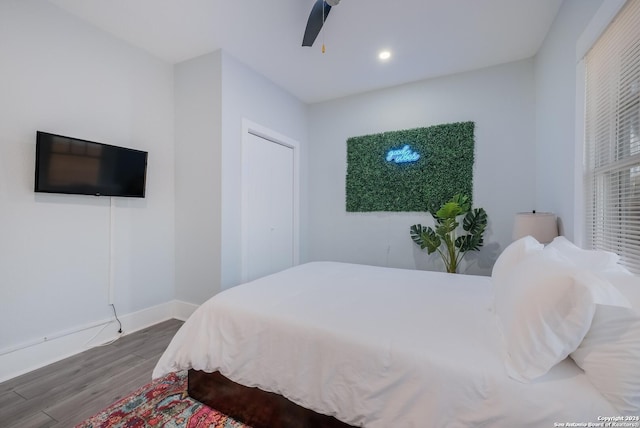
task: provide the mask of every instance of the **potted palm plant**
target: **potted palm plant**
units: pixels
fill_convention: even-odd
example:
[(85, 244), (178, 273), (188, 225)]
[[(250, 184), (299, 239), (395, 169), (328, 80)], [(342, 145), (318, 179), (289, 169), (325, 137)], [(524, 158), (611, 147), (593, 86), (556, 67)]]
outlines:
[[(483, 208), (472, 209), (470, 199), (466, 196), (459, 194), (444, 204), (436, 213), (430, 212), (435, 222), (434, 228), (416, 224), (410, 227), (410, 235), (413, 241), (423, 249), (427, 248), (427, 253), (431, 254), (437, 251), (440, 255), (448, 273), (457, 273), (457, 268), (468, 251), (478, 251), (483, 245), (483, 235), (487, 225), (488, 216)], [(459, 230), (460, 223), (458, 218), (462, 218), (462, 231)]]

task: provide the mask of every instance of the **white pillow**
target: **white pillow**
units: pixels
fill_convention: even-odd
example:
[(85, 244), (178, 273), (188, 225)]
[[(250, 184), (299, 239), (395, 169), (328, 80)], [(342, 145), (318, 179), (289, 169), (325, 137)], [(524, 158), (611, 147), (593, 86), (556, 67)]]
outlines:
[(620, 259), (618, 255), (612, 252), (600, 250), (586, 250), (581, 248), (562, 236), (558, 236), (552, 242), (548, 244), (546, 248), (552, 248), (558, 251), (569, 260), (577, 267), (592, 271), (623, 272), (630, 272), (618, 263)]
[(541, 251), (528, 257), (514, 267), (505, 281), (507, 286), (496, 288), (495, 300), (496, 310), (507, 351), (506, 368), (510, 377), (522, 382), (527, 382), (541, 376), (576, 349), (586, 334), (595, 310), (595, 305), (587, 288), (576, 284), (567, 265), (555, 251)]
[(631, 307), (640, 310), (640, 277), (629, 273), (615, 272), (605, 272), (598, 275), (607, 280), (631, 302)]
[(613, 287), (604, 280), (587, 271), (577, 269), (554, 249), (547, 249), (529, 255), (513, 267), (504, 281), (504, 286), (494, 286), (496, 312), (505, 343), (507, 354), (505, 363), (509, 376), (521, 382), (527, 382), (546, 374), (554, 365), (563, 360), (578, 347), (589, 329), (597, 303), (603, 303), (630, 306), (627, 300)]
[(591, 383), (624, 415), (638, 415), (640, 411), (640, 311), (634, 309), (617, 307), (605, 305), (598, 305), (590, 329), (580, 345), (571, 355), (576, 364), (584, 370)]
[(492, 280), (497, 286), (501, 286), (505, 279), (513, 268), (527, 256), (543, 250), (544, 246), (531, 236), (526, 236), (515, 241), (505, 248), (496, 261), (492, 270)]

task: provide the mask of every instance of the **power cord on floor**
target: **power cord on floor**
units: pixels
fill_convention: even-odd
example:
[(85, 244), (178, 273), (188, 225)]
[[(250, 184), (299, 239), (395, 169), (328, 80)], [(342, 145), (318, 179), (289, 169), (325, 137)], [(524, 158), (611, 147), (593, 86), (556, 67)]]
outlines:
[(122, 334), (123, 333), (122, 329), (122, 325), (117, 315), (115, 306), (114, 304), (110, 304), (112, 307), (114, 314), (115, 318), (119, 325), (119, 328), (118, 333)]
[(113, 343), (123, 336), (122, 325), (117, 315), (116, 310), (114, 304), (109, 304), (112, 308), (114, 313), (115, 319), (119, 323), (118, 335), (112, 340), (108, 342), (97, 345), (93, 345), (89, 346), (90, 343), (103, 332), (105, 328), (111, 324), (114, 321), (112, 320), (104, 323), (101, 329), (93, 335), (90, 339), (86, 341), (84, 346), (91, 348), (100, 347), (109, 345)]

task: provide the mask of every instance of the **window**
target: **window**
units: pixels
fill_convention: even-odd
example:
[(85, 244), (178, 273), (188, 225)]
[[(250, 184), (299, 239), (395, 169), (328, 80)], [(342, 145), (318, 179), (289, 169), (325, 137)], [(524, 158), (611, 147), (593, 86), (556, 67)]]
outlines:
[(617, 16), (587, 54), (585, 58), (586, 77), (585, 112), (585, 163), (586, 241), (591, 247), (615, 252), (621, 256), (621, 263), (636, 273), (640, 273), (640, 0), (629, 0)]

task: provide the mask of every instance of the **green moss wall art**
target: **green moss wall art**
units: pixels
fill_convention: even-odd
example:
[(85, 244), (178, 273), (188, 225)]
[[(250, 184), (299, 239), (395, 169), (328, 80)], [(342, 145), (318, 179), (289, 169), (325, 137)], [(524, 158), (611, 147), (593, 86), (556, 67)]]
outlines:
[(346, 212), (392, 211), (397, 212), (424, 212), (432, 208), (434, 212), (454, 195), (460, 194), (472, 196), (472, 185), (474, 157), (474, 122), (462, 122), (348, 138), (347, 143)]

